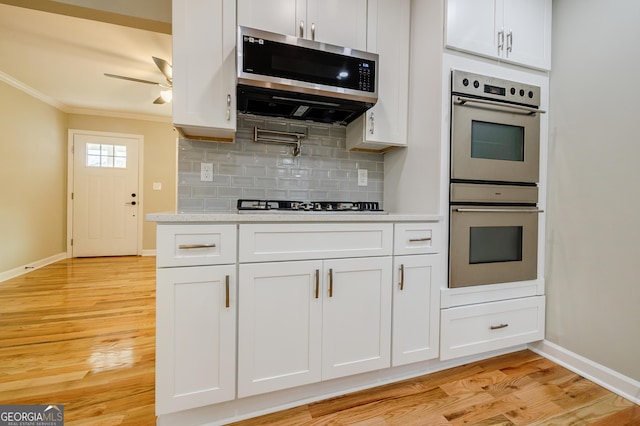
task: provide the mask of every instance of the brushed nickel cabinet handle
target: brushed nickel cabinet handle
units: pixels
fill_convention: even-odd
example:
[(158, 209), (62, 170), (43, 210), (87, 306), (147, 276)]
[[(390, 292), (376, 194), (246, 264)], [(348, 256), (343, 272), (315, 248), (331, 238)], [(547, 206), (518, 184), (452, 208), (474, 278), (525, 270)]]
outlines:
[(299, 36), (300, 38), (304, 38), (304, 21), (300, 21), (299, 32), (300, 35)]
[(315, 41), (315, 23), (312, 23), (311, 28), (311, 39)]
[(504, 49), (504, 30), (502, 27), (501, 29), (498, 33), (498, 49), (499, 51)]
[(333, 270), (331, 269), (329, 269), (329, 297), (332, 297), (333, 295)]
[(370, 134), (374, 134), (375, 130), (375, 122), (374, 113), (372, 112), (370, 112), (369, 121), (370, 119), (370, 131), (369, 129)]
[(507, 39), (507, 50), (506, 48), (507, 54), (511, 52), (512, 52), (513, 44), (513, 34), (512, 30), (510, 30), (506, 37)]
[(226, 117), (227, 121), (230, 121), (231, 117), (231, 94), (228, 94), (227, 97), (227, 104)]
[(226, 293), (225, 300), (225, 307), (228, 308), (230, 307), (230, 276), (228, 275), (226, 275), (225, 284), (225, 289)]
[(180, 249), (191, 249), (210, 248), (215, 248), (217, 244), (213, 243), (210, 243), (212, 244), (182, 244), (177, 247)]
[(315, 298), (318, 299), (319, 297), (319, 271), (317, 268), (315, 271)]
[(502, 324), (498, 325), (490, 326), (490, 330), (495, 330), (505, 328), (509, 326), (509, 324)]
[(425, 237), (423, 238), (408, 239), (410, 240), (408, 241), (412, 243), (417, 242), (423, 242), (430, 241), (433, 239), (430, 237)]
[(404, 266), (402, 263), (400, 266), (400, 291), (402, 291), (404, 287)]

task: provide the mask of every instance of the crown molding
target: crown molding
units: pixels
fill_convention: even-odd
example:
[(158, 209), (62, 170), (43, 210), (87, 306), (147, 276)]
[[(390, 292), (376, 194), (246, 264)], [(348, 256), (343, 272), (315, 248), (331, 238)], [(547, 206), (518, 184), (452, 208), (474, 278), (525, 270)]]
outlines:
[(0, 80), (17, 89), (65, 113), (70, 114), (98, 116), (138, 120), (158, 122), (168, 123), (172, 123), (172, 116), (114, 111), (75, 107), (71, 107), (58, 101), (53, 98), (42, 93), (5, 73), (0, 70)]

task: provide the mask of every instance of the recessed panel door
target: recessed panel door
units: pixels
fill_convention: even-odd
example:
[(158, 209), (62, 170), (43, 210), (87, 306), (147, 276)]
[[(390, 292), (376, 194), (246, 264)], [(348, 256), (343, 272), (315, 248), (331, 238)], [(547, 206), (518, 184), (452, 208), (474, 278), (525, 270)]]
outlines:
[(138, 250), (138, 215), (141, 210), (140, 205), (138, 174), (138, 151), (139, 137), (120, 137), (78, 133), (73, 135), (73, 212), (72, 249), (73, 257), (93, 256), (136, 255)]

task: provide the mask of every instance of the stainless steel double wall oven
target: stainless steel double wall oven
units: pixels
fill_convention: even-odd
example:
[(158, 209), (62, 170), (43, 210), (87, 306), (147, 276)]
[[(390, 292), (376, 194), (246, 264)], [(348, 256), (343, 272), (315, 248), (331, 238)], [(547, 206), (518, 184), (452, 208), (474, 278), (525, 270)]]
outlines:
[(538, 225), (538, 196), (540, 141), (540, 87), (454, 70), (452, 74), (451, 104), (450, 225), (449, 288), (537, 279)]

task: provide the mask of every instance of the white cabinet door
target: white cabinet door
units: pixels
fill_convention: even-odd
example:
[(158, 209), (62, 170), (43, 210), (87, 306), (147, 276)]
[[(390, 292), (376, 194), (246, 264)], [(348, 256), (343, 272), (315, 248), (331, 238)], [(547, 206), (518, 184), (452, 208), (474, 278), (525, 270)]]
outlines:
[(551, 53), (551, 0), (504, 0), (505, 58), (513, 62), (545, 69), (550, 69)]
[(323, 305), (322, 352), (322, 376), (324, 380), (390, 367), (391, 309), (391, 257), (373, 257), (369, 258), (339, 259), (324, 261), (324, 273), (325, 285)]
[(237, 0), (238, 25), (291, 36), (301, 37), (300, 32), (300, 21), (306, 21), (307, 0)]
[(511, 62), (518, 64), (546, 70), (550, 69), (551, 27), (551, 0), (447, 0), (446, 9), (446, 45), (451, 48)]
[(320, 278), (322, 261), (298, 261), (296, 262), (243, 264), (239, 265), (239, 301), (238, 348), (238, 398), (321, 381), (321, 336), (322, 294)]
[(235, 64), (236, 26), (235, 0), (173, 0), (173, 123), (184, 136), (196, 138), (206, 138), (223, 141), (233, 141), (236, 128)]
[(305, 38), (345, 47), (366, 51), (367, 47), (367, 0), (307, 0), (307, 20), (305, 32)]
[(393, 314), (392, 366), (397, 366), (430, 359), (438, 358), (439, 342), (439, 299), (442, 269), (440, 264), (442, 257), (438, 254), (397, 256), (394, 259)]
[(156, 414), (160, 415), (234, 399), (235, 395), (236, 341), (236, 288), (235, 265), (212, 266), (157, 269), (156, 366)]
[(368, 29), (367, 50), (379, 54), (378, 83), (378, 100), (375, 106), (347, 126), (347, 148), (383, 152), (390, 146), (406, 146), (407, 140), (409, 73), (410, 0), (370, 0), (368, 10)]
[(367, 47), (367, 0), (238, 0), (238, 25), (260, 29), (281, 34), (285, 34), (365, 51)]
[(500, 10), (500, 22), (497, 21), (496, 11), (499, 3), (501, 7), (502, 0), (447, 0), (446, 7), (446, 46), (490, 57), (499, 57), (498, 42), (498, 36), (497, 32), (502, 24), (502, 14)]

